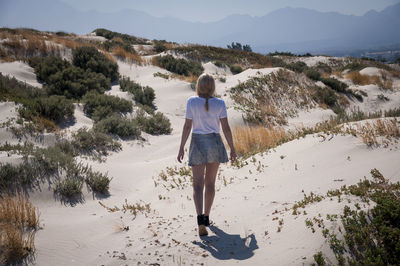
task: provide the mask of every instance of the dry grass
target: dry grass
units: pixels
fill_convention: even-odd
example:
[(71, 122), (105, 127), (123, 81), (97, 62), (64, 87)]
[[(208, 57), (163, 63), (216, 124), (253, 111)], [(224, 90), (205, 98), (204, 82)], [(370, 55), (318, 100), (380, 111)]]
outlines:
[(392, 138), (400, 138), (400, 130), (398, 124), (397, 119), (387, 120), (383, 120), (379, 119), (373, 122), (367, 122), (363, 125), (357, 125), (356, 134), (360, 136), (365, 144), (369, 146), (378, 145), (385, 143), (380, 137), (385, 137), (383, 138), (389, 140)]
[(187, 76), (175, 74), (174, 73), (170, 76), (173, 78), (179, 79), (184, 81), (191, 82), (189, 83), (197, 82), (198, 76), (193, 75)]
[(332, 74), (337, 77), (342, 78), (343, 78), (343, 72), (341, 71), (334, 71)]
[(136, 217), (138, 213), (141, 213), (147, 216), (151, 211), (150, 204), (146, 204), (145, 202), (141, 201), (135, 204), (129, 204), (127, 201), (127, 199), (125, 199), (125, 203), (123, 204), (121, 208), (116, 206), (112, 207), (109, 207), (104, 204), (100, 201), (99, 202), (100, 205), (110, 212), (114, 212), (121, 211), (125, 213), (128, 211)]
[[(346, 78), (351, 80), (354, 84), (359, 85), (368, 85), (373, 83), (372, 78), (372, 76), (366, 75), (364, 75), (357, 71), (355, 71), (348, 73), (346, 76)], [(376, 77), (378, 76), (374, 76), (374, 78)], [(379, 77), (378, 78), (379, 80)]]
[(138, 54), (132, 53), (127, 51), (121, 47), (120, 46), (116, 46), (112, 51), (113, 54), (117, 57), (130, 63), (134, 63), (141, 64), (143, 63), (142, 57)]
[(19, 192), (12, 196), (6, 193), (1, 196), (0, 201), (0, 259), (7, 263), (21, 260), (34, 251), (34, 230), (39, 229), (39, 214), (38, 210), (26, 197), (23, 193)]
[(281, 128), (265, 128), (261, 126), (254, 126), (252, 127), (238, 127), (234, 128), (232, 132), (235, 142), (235, 146), (237, 154), (241, 156), (248, 154), (252, 154), (266, 150), (275, 147), (289, 139), (290, 136)]
[(364, 85), (375, 84), (379, 86), (381, 88), (387, 90), (392, 90), (393, 88), (393, 81), (391, 77), (389, 77), (388, 72), (381, 70), (380, 72), (380, 76), (376, 75), (364, 75), (357, 71), (355, 71), (351, 72), (346, 75), (346, 78), (350, 79), (354, 84), (359, 85)]

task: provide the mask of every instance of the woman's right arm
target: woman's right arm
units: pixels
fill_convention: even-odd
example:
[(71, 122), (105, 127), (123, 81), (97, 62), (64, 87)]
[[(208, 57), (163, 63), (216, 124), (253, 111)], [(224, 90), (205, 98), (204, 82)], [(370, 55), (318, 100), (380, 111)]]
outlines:
[(230, 159), (232, 163), (235, 161), (237, 156), (236, 153), (234, 146), (232, 134), (228, 121), (227, 117), (223, 117), (225, 118), (220, 118), (220, 120), (223, 132), (226, 139), (230, 148)]
[(191, 131), (192, 125), (192, 120), (190, 119), (185, 119), (185, 123), (183, 127), (182, 135), (181, 139), (181, 143), (177, 159), (180, 163), (182, 162), (184, 154), (184, 147), (189, 136)]

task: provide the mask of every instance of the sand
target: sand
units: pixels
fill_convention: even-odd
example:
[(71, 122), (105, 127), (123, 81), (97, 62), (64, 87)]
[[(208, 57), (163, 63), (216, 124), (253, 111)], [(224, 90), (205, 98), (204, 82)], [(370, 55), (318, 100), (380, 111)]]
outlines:
[(27, 64), (23, 62), (19, 61), (13, 61), (15, 62), (5, 63), (0, 63), (0, 73), (4, 76), (11, 76), (22, 82), (24, 82), (32, 86), (40, 88), (42, 87), (42, 84), (41, 84), (37, 81), (36, 76), (34, 72), (34, 69)]
[[(81, 160), (92, 165), (95, 170), (106, 172), (113, 178), (108, 196), (93, 195), (84, 188), (81, 202), (71, 205), (54, 199), (52, 189), (43, 184), (42, 190), (30, 193), (31, 200), (40, 210), (40, 221), (43, 228), (36, 233), (35, 245), (36, 249), (34, 265), (130, 265), (158, 263), (162, 265), (185, 265), (201, 263), (205, 265), (297, 265), (314, 263), (313, 254), (321, 250), (332, 264), (336, 263), (327, 241), (322, 235), (319, 227), (314, 234), (305, 225), (305, 219), (320, 215), (340, 213), (347, 201), (339, 202), (327, 199), (304, 208), (307, 214), (294, 216), (290, 209), (295, 202), (303, 199), (303, 193), (324, 194), (345, 184), (350, 185), (367, 176), (372, 168), (376, 168), (392, 181), (400, 181), (400, 157), (399, 144), (393, 142), (387, 147), (367, 147), (361, 139), (350, 135), (321, 137), (318, 133), (286, 143), (264, 154), (258, 154), (246, 161), (247, 165), (239, 169), (228, 164), (221, 165), (216, 184), (216, 195), (211, 215), (215, 224), (206, 240), (197, 237), (195, 212), (190, 181), (182, 181), (185, 187), (181, 189), (169, 187), (173, 182), (165, 182), (159, 178), (159, 173), (169, 167), (187, 167), (187, 153), (184, 164), (179, 164), (176, 159), (181, 137), (186, 100), (194, 93), (189, 82), (177, 79), (167, 79), (152, 76), (157, 72), (171, 74), (165, 70), (151, 65), (137, 66), (118, 61), (120, 73), (143, 85), (151, 86), (156, 92), (156, 107), (170, 119), (173, 130), (170, 135), (156, 136), (143, 134), (145, 141), (122, 141), (123, 150), (110, 155), (105, 163)], [(208, 62), (204, 67), (208, 73), (226, 78), (225, 82), (217, 81), (217, 93), (227, 101), (228, 115), (232, 127), (245, 124), (240, 113), (234, 109), (227, 90), (252, 76), (274, 72), (280, 68), (250, 69), (235, 75)], [(299, 112), (299, 117), (289, 119), (289, 127), (310, 126), (333, 115), (331, 110), (317, 108)], [(116, 206), (121, 208), (126, 199), (129, 204), (150, 203), (151, 213), (133, 215), (128, 212), (109, 212), (100, 205), (99, 201), (110, 207)], [(82, 127), (91, 127), (93, 123), (84, 113), (82, 105), (76, 105), (75, 122), (63, 129), (70, 133)], [(0, 63), (0, 68), (12, 75), (23, 77), (33, 72), (25, 64), (17, 63)], [(378, 88), (362, 87), (372, 99), (356, 106), (370, 110), (380, 107), (389, 109), (389, 104), (373, 104)], [(15, 106), (11, 103), (0, 103), (0, 122), (9, 117), (15, 117)], [(130, 95), (121, 91), (116, 84), (106, 93), (131, 100)], [(393, 106), (399, 103), (398, 90), (391, 94), (385, 92)], [(10, 138), (2, 128), (0, 134), (2, 143)], [(11, 161), (6, 154), (0, 154), (1, 162)], [(337, 228), (337, 224), (331, 223), (328, 228)], [(276, 229), (283, 218), (280, 232)], [(29, 82), (34, 82), (34, 78), (30, 77)], [(348, 198), (354, 202), (358, 199)]]

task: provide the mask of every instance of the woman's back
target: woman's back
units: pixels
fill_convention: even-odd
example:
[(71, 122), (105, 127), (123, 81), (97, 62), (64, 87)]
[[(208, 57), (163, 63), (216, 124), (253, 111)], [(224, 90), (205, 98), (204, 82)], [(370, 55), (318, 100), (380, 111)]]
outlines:
[(186, 113), (185, 117), (192, 120), (193, 129), (192, 132), (198, 134), (219, 133), (220, 129), (220, 123), (219, 119), (227, 117), (226, 107), (223, 99), (213, 97), (208, 99), (208, 112), (205, 107), (206, 102), (206, 98), (201, 97), (197, 96), (192, 96), (187, 100)]

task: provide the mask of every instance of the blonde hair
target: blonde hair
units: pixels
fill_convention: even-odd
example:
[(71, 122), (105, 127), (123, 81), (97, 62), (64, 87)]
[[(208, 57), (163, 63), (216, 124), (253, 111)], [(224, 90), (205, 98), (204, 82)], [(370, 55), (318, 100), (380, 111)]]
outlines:
[(214, 79), (211, 75), (204, 73), (200, 75), (197, 81), (196, 87), (196, 91), (197, 95), (206, 99), (205, 108), (208, 112), (209, 108), (208, 103), (208, 99), (214, 96), (215, 90), (215, 83)]

